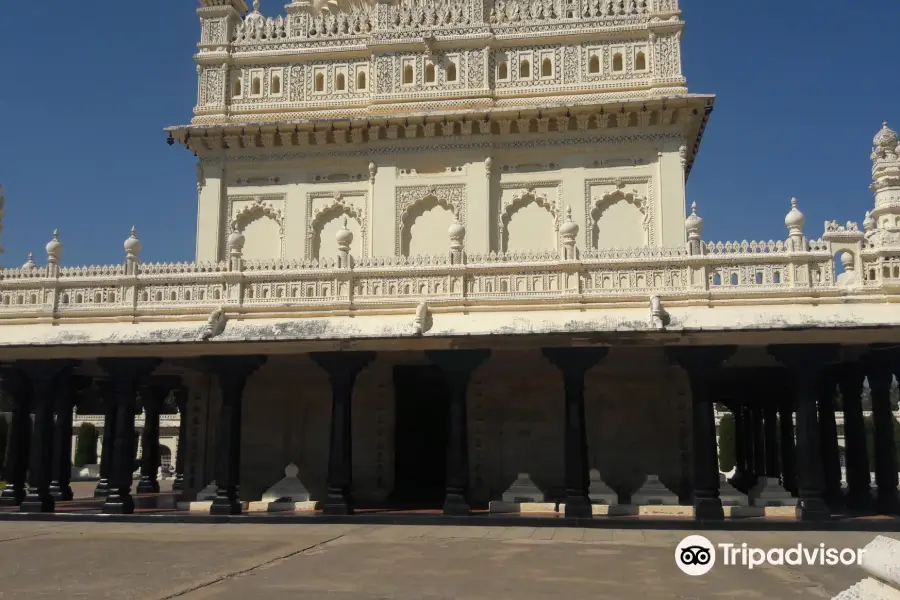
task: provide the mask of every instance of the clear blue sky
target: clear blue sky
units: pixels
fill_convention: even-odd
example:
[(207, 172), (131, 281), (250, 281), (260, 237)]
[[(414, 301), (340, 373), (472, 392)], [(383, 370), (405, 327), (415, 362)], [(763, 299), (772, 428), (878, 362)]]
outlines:
[[(122, 243), (132, 225), (137, 225), (145, 261), (193, 260), (196, 200), (194, 157), (181, 146), (167, 147), (162, 127), (189, 122), (196, 95), (196, 74), (192, 57), (200, 31), (191, 0), (165, 0), (161, 2), (109, 1), (91, 4), (57, 1), (4, 3), (0, 41), (4, 80), (0, 103), (0, 179), (8, 201), (0, 264), (18, 267), (32, 250), (38, 263), (46, 262), (44, 246), (57, 226), (65, 244), (64, 264), (111, 264), (123, 260)], [(807, 218), (806, 235), (820, 237), (825, 219), (860, 220), (873, 201), (869, 190), (871, 141), (884, 119), (900, 127), (900, 55), (900, 3), (896, 0), (794, 0), (786, 1), (682, 0), (686, 22), (684, 65), (691, 91), (719, 95), (688, 188), (688, 199), (697, 201), (706, 222), (704, 238), (722, 240), (785, 238), (783, 219), (794, 194)], [(262, 0), (263, 13), (280, 13), (286, 0)]]

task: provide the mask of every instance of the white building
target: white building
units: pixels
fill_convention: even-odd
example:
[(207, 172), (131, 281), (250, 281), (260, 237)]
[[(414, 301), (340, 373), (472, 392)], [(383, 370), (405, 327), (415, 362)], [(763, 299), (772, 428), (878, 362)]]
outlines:
[[(776, 395), (781, 411), (797, 411), (797, 475), (802, 517), (824, 517), (821, 447), (832, 445), (815, 412), (822, 379), (840, 363), (843, 387), (851, 388), (868, 376), (882, 417), (882, 382), (898, 370), (895, 345), (900, 327), (900, 164), (897, 135), (886, 124), (873, 141), (873, 202), (862, 224), (827, 222), (820, 237), (808, 237), (799, 203), (785, 198), (785, 240), (731, 243), (703, 240), (701, 210), (686, 205), (685, 188), (715, 97), (689, 92), (681, 64), (682, 17), (677, 0), (366, 0), (294, 1), (273, 18), (239, 0), (201, 0), (197, 100), (191, 124), (167, 129), (170, 138), (197, 154), (198, 217), (196, 263), (142, 264), (136, 231), (125, 242), (125, 258), (105, 267), (64, 267), (59, 234), (47, 245), (47, 265), (0, 271), (0, 359), (34, 385), (38, 442), (50, 436), (49, 395), (72, 372), (111, 380), (116, 393), (116, 456), (131, 448), (129, 396), (150, 375), (179, 376), (188, 390), (185, 484), (189, 494), (217, 481), (216, 513), (239, 512), (238, 486), (243, 499), (257, 499), (294, 462), (308, 491), (330, 512), (350, 512), (353, 502), (437, 498), (449, 514), (468, 513), (470, 504), (497, 500), (522, 472), (573, 516), (589, 516), (588, 471), (595, 467), (623, 502), (652, 474), (702, 517), (721, 518), (712, 402), (739, 381), (792, 381)], [(878, 509), (897, 511), (896, 459), (880, 452)], [(109, 511), (129, 511), (130, 468), (124, 457), (110, 475)], [(33, 490), (23, 510), (47, 510), (44, 468), (33, 464)]]

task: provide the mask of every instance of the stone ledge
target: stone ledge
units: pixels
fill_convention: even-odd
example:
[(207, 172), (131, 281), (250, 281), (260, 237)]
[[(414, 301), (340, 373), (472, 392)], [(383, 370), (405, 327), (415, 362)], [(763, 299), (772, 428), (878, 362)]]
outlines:
[[(180, 502), (176, 503), (176, 508), (179, 510), (186, 510), (192, 513), (210, 513), (212, 501), (192, 501), (190, 502)], [(243, 511), (248, 510), (249, 503), (247, 502), (240, 502)]]
[(294, 512), (313, 511), (317, 508), (318, 502), (314, 501), (290, 502), (278, 502), (254, 501), (248, 503), (247, 512)]
[[(489, 504), (489, 512), (497, 514), (545, 513), (557, 513), (556, 503), (520, 502), (491, 501)], [(560, 505), (560, 510), (564, 511), (564, 505)]]
[(747, 518), (797, 518), (798, 516), (796, 505), (790, 506), (723, 506), (724, 513), (726, 518), (738, 519)]

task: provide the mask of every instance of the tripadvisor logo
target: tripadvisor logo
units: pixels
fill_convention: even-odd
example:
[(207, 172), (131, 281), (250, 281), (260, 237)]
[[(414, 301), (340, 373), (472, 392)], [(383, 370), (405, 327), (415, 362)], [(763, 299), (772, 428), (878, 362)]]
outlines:
[(781, 566), (796, 566), (805, 565), (812, 566), (861, 565), (864, 549), (840, 548), (826, 547), (824, 543), (813, 546), (805, 547), (801, 544), (788, 548), (773, 548), (768, 550), (750, 547), (746, 544), (722, 543), (715, 545), (704, 536), (690, 535), (680, 542), (675, 551), (675, 563), (681, 571), (690, 576), (699, 576), (708, 573), (715, 565), (718, 557), (723, 566), (741, 566), (750, 570), (762, 565)]

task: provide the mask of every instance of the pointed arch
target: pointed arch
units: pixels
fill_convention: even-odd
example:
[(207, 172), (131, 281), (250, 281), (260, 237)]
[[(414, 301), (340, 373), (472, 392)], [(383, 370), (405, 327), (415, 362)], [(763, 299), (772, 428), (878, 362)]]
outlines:
[(604, 213), (612, 206), (623, 200), (639, 210), (642, 216), (641, 225), (643, 232), (643, 246), (652, 244), (650, 225), (652, 221), (652, 206), (647, 197), (641, 195), (635, 190), (628, 192), (624, 190), (624, 185), (620, 184), (616, 190), (602, 195), (592, 201), (589, 216), (590, 222), (591, 244), (594, 249), (599, 248), (598, 231), (598, 225)]
[(231, 221), (231, 228), (242, 231), (252, 222), (263, 217), (269, 218), (275, 221), (278, 225), (280, 234), (284, 233), (284, 225), (283, 214), (281, 210), (277, 209), (269, 202), (264, 201), (261, 197), (254, 197), (250, 202), (235, 213)]
[(435, 206), (441, 206), (450, 211), (461, 224), (465, 225), (466, 219), (466, 186), (462, 184), (448, 184), (433, 186), (413, 186), (397, 188), (397, 225), (395, 249), (398, 256), (408, 252), (410, 228), (417, 217)]
[[(364, 191), (351, 191), (315, 192), (307, 194), (306, 258), (318, 258), (318, 254), (321, 247), (321, 237), (323, 229), (332, 221), (344, 217), (351, 218), (359, 225), (361, 256), (368, 257), (368, 241), (366, 204), (368, 196)], [(326, 198), (326, 203), (313, 210), (312, 206), (315, 200)], [(359, 198), (357, 203), (350, 202), (348, 198)]]
[(559, 212), (555, 201), (549, 200), (546, 195), (538, 191), (532, 186), (516, 193), (510, 202), (505, 204), (502, 208), (499, 217), (500, 247), (501, 251), (507, 251), (509, 242), (509, 224), (515, 214), (520, 210), (533, 203), (547, 211), (553, 217), (554, 231), (558, 231), (559, 225)]

